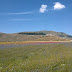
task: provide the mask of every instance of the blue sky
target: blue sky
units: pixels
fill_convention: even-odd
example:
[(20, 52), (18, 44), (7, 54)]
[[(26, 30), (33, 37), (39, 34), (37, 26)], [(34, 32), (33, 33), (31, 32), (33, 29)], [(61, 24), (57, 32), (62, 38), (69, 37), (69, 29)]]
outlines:
[(44, 30), (51, 31), (64, 32), (68, 34), (72, 35), (72, 0), (0, 0), (0, 32), (9, 33), (23, 32), (26, 31), (39, 31)]

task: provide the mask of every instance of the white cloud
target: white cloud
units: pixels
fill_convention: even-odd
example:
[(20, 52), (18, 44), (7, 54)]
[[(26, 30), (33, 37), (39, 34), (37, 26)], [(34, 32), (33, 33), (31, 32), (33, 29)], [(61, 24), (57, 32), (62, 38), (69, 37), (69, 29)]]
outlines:
[(44, 13), (46, 11), (47, 7), (47, 5), (43, 5), (45, 4), (41, 5), (41, 7), (39, 11), (42, 13)]
[(27, 20), (33, 20), (31, 19), (8, 19), (11, 20), (18, 20), (18, 21), (22, 20), (26, 21)]
[(29, 14), (33, 14), (35, 12), (21, 12), (17, 13), (8, 13), (10, 16), (11, 14), (18, 15)]
[(54, 10), (59, 10), (65, 8), (65, 5), (62, 4), (58, 2), (53, 3), (56, 4), (52, 7), (54, 7)]

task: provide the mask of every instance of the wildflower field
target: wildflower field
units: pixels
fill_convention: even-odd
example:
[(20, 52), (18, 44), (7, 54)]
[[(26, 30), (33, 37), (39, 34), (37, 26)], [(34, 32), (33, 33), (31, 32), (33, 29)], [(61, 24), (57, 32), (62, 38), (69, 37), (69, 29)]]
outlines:
[[(21, 44), (19, 45), (20, 44), (14, 45), (14, 44), (7, 46), (9, 45), (0, 45), (0, 72), (72, 72), (72, 43), (50, 43), (46, 44), (27, 44), (29, 45), (25, 44), (27, 45), (22, 44), (21, 46)], [(11, 45), (11, 49), (10, 47)], [(2, 48), (3, 47), (5, 48)]]

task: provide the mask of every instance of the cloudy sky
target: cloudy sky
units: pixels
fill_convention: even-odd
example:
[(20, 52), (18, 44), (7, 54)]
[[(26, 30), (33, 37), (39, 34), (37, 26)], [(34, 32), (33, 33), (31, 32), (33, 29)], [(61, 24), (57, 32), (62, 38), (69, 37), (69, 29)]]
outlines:
[(21, 32), (26, 31), (37, 31), (46, 30), (51, 31), (64, 32), (69, 34), (72, 35), (72, 0), (0, 0), (0, 32), (9, 33)]

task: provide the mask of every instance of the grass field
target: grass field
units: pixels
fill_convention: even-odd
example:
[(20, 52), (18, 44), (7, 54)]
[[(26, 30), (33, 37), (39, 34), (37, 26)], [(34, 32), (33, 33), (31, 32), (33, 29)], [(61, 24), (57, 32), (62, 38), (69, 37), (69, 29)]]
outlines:
[(60, 43), (62, 44), (59, 43), (55, 44), (57, 43), (50, 44), (50, 43), (48, 44), (31, 45), (21, 46), (20, 47), (8, 48), (0, 49), (0, 72), (72, 72), (72, 43), (62, 43), (64, 44)]
[(11, 44), (27, 44), (40, 43), (64, 43), (62, 42), (67, 43), (65, 42), (71, 43), (72, 41), (22, 41), (20, 42), (0, 42), (0, 45), (4, 44), (2, 45)]

